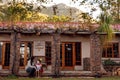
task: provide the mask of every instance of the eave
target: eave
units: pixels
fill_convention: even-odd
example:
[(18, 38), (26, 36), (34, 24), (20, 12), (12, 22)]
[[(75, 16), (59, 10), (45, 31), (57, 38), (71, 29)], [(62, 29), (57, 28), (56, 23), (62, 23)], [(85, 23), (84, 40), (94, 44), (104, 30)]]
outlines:
[[(97, 31), (97, 29), (99, 26), (99, 24), (91, 24), (93, 23), (89, 24), (82, 23), (76, 22), (55, 22), (57, 23), (53, 22), (48, 23), (50, 22), (18, 22), (13, 24), (9, 23), (7, 23), (3, 22), (5, 23), (0, 23), (0, 33), (8, 33), (17, 32), (22, 33), (26, 34), (24, 33), (30, 34), (41, 33), (45, 34), (43, 33), (47, 34), (46, 33), (50, 34), (53, 33), (68, 34), (90, 34), (94, 32), (96, 31), (96, 32), (101, 35), (105, 34), (107, 34), (103, 32), (101, 33), (102, 32), (97, 32), (96, 29)], [(114, 29), (115, 29), (120, 27), (120, 24), (115, 24), (113, 25)], [(118, 32), (113, 32), (116, 34), (120, 34), (119, 30)]]

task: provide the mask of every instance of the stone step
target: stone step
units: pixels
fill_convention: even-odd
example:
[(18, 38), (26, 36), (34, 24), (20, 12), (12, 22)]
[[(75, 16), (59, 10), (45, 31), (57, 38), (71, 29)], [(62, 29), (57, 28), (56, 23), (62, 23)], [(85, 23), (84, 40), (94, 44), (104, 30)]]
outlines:
[[(91, 76), (91, 71), (61, 71), (60, 74), (60, 76), (68, 77), (67, 76), (69, 77), (74, 76), (78, 77), (81, 76)], [(1, 76), (5, 76), (10, 74), (10, 71), (8, 70), (0, 70), (0, 74)], [(27, 76), (27, 74), (25, 70), (20, 70), (19, 73), (20, 76)], [(44, 71), (43, 74), (43, 76), (51, 76), (51, 71)]]
[(72, 76), (76, 77), (85, 76), (92, 76), (91, 73), (91, 71), (61, 71), (61, 76), (68, 77), (72, 77)]
[(10, 71), (6, 69), (2, 69), (4, 70), (0, 70), (0, 76), (6, 76), (10, 74)]

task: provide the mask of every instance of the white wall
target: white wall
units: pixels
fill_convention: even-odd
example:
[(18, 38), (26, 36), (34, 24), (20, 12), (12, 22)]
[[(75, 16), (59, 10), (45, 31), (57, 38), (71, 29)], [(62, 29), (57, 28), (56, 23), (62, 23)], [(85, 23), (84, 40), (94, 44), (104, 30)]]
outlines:
[(0, 65), (0, 70), (2, 70), (2, 65)]

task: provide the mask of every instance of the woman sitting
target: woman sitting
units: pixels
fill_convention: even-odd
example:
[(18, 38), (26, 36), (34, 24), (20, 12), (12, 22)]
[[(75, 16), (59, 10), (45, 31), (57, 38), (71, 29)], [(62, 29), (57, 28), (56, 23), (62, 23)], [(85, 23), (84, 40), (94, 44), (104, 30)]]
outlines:
[(26, 72), (27, 72), (29, 77), (34, 77), (35, 75), (36, 67), (34, 65), (34, 61), (33, 63), (34, 57), (32, 57), (28, 59), (28, 62), (26, 68)]

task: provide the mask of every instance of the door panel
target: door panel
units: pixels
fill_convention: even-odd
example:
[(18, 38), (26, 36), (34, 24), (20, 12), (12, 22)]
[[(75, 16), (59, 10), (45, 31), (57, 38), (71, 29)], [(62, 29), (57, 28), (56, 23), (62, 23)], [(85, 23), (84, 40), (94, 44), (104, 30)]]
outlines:
[[(27, 63), (28, 56), (29, 57), (33, 56), (32, 55), (32, 50), (33, 52), (32, 48), (33, 50), (32, 44), (33, 46), (33, 42), (21, 42), (20, 47), (20, 68), (25, 68), (25, 66)], [(1, 45), (2, 49), (1, 53), (2, 51), (2, 65), (4, 69), (8, 69), (10, 64), (10, 42), (3, 42), (3, 43), (2, 47)]]
[(3, 68), (9, 68), (10, 62), (10, 43), (8, 42), (3, 42), (3, 47), (2, 48), (3, 52), (2, 50), (3, 58), (3, 63), (2, 61)]
[(5, 46), (5, 55), (4, 66), (9, 66), (10, 56), (10, 43), (6, 43)]
[(20, 46), (20, 66), (24, 66), (24, 62), (25, 54), (25, 43), (21, 43)]
[(27, 59), (31, 57), (32, 55), (32, 47), (33, 43), (31, 42), (21, 42), (20, 47), (20, 68), (25, 68), (25, 66), (27, 63)]
[(66, 44), (65, 45), (65, 55), (64, 53), (65, 59), (65, 66), (69, 66), (69, 67), (73, 66), (73, 51), (72, 44), (70, 43)]
[(73, 70), (75, 65), (81, 65), (81, 42), (62, 42), (60, 46), (60, 59), (61, 69), (64, 70)]
[(60, 51), (61, 55), (60, 57), (61, 61), (61, 68), (64, 70), (73, 70), (74, 66), (73, 67), (74, 63), (73, 60), (74, 62), (74, 58), (73, 53), (74, 55), (73, 43), (62, 43), (61, 46), (61, 53)]

